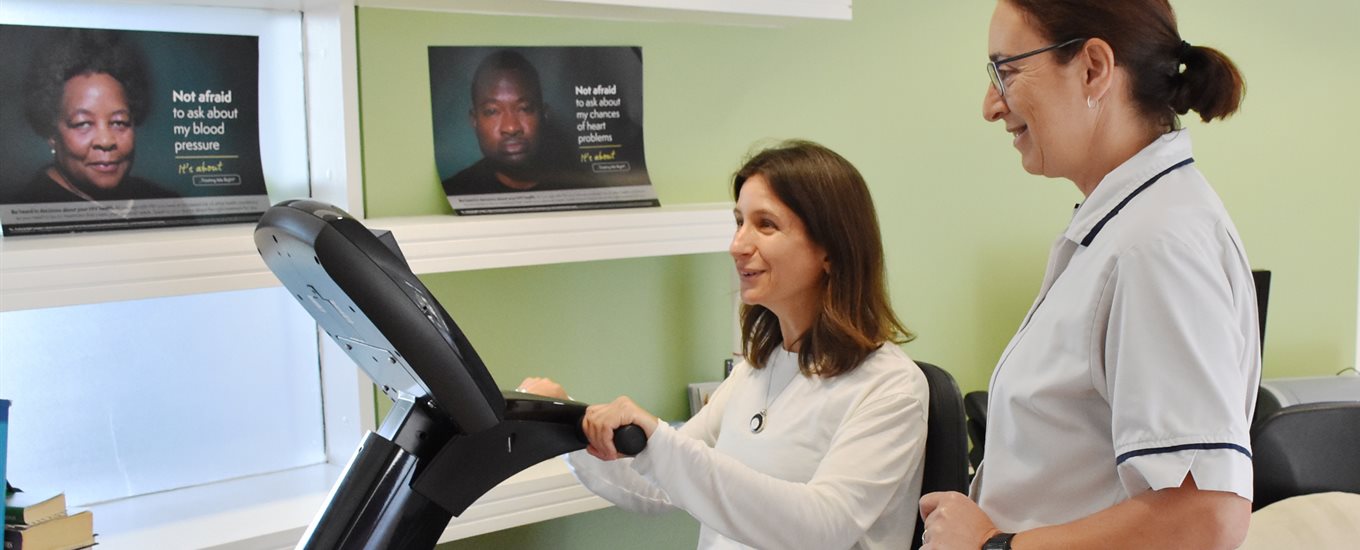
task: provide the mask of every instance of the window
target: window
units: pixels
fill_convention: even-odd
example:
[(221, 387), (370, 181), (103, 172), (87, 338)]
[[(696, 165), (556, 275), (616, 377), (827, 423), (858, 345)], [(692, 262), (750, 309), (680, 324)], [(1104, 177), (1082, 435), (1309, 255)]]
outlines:
[(65, 491), (74, 506), (319, 463), (325, 460), (316, 333), (312, 320), (282, 288), (211, 294), (0, 313), (0, 393), (14, 402), (11, 410), (9, 476), (17, 486)]
[[(0, 395), (13, 401), (8, 472), (17, 485), (66, 491), (71, 505), (81, 505), (327, 461), (315, 325), (281, 288), (0, 313)], [(0, 23), (156, 31), (254, 35), (259, 37), (261, 161), (272, 200), (309, 195), (302, 24), (300, 12), (108, 2), (74, 3), (37, 0), (0, 1)], [(353, 409), (353, 403), (343, 403), (337, 410)]]

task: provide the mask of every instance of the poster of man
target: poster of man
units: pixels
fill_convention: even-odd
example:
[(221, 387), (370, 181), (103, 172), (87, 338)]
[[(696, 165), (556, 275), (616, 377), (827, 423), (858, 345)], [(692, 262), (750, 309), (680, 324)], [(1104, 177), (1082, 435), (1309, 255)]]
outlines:
[(642, 134), (641, 49), (626, 47), (470, 47), (436, 46), (429, 49), (430, 76), (436, 164), (444, 192), (456, 213), (467, 214), (653, 206), (659, 205), (647, 174)]
[(260, 164), (257, 117), (258, 42), (256, 37), (8, 25), (0, 25), (0, 105), (0, 223), (4, 236), (45, 233), (243, 222), (256, 220), (269, 205)]

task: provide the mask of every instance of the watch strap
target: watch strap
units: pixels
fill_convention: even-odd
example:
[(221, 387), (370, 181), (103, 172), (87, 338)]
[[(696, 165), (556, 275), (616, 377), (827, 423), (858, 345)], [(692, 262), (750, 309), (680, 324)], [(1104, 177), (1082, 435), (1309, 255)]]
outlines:
[(1011, 542), (1015, 535), (1014, 533), (999, 533), (988, 539), (981, 547), (982, 550), (1012, 550)]

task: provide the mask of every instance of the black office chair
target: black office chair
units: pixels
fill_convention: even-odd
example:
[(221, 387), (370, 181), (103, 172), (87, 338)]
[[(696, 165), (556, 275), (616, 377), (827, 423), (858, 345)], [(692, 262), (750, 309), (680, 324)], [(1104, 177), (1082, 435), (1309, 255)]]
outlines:
[[(923, 468), (922, 494), (939, 491), (956, 491), (966, 493), (968, 488), (968, 443), (966, 435), (964, 405), (961, 393), (953, 377), (946, 371), (932, 364), (916, 361), (926, 377), (929, 390), (928, 423)], [(921, 534), (924, 528), (923, 522), (918, 515), (911, 548), (915, 550), (921, 548)]]
[(964, 407), (967, 418), (967, 432), (972, 445), (968, 455), (969, 461), (975, 471), (983, 459), (985, 447), (986, 426), (988, 403), (988, 391), (974, 391), (964, 395)]
[(1360, 456), (1360, 402), (1325, 402), (1287, 406), (1276, 412), (1253, 429), (1252, 436), (1255, 487), (1254, 510), (1293, 496), (1334, 491), (1360, 493), (1360, 469), (1355, 462)]

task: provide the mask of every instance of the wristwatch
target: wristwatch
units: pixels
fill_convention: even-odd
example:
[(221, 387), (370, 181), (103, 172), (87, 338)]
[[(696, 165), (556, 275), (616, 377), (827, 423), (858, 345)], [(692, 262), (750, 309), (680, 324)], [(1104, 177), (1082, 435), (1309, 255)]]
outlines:
[(1011, 550), (1011, 540), (1015, 537), (1015, 533), (1000, 533), (991, 537), (982, 545), (981, 550)]

